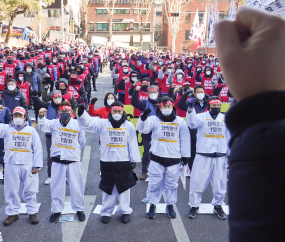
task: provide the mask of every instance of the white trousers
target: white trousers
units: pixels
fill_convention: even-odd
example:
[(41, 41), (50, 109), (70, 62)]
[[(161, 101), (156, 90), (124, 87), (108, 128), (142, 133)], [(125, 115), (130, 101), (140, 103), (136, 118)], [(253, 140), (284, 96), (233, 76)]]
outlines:
[(213, 206), (218, 205), (224, 205), (224, 200), (226, 192), (227, 186), (227, 179), (226, 156), (213, 158), (214, 157), (207, 157), (197, 154), (194, 161), (193, 167), (191, 172), (190, 183), (189, 202), (189, 206), (196, 207), (200, 206), (202, 198), (202, 194), (205, 190), (210, 182), (212, 187), (213, 196), (212, 203)]
[(71, 202), (72, 209), (77, 212), (78, 211), (85, 211), (84, 195), (83, 184), (83, 179), (81, 163), (79, 162), (74, 162), (66, 165), (61, 163), (56, 162), (52, 162), (51, 175), (51, 181), (50, 188), (51, 186), (51, 191), (52, 205), (51, 203), (53, 213), (58, 213), (63, 211), (65, 202), (66, 182), (66, 177), (69, 185), (70, 192)]
[(121, 214), (129, 214), (133, 212), (133, 210), (130, 206), (130, 189), (129, 189), (124, 192), (120, 194), (119, 194), (117, 190), (116, 185), (114, 185), (113, 190), (111, 195), (107, 194), (108, 193), (103, 192), (102, 197), (102, 206), (100, 211), (100, 215), (103, 216), (111, 216), (115, 207), (116, 203), (116, 198), (118, 198), (119, 204), (116, 213)]
[(150, 165), (148, 170), (149, 180), (147, 191), (147, 199), (150, 204), (154, 204), (155, 205), (159, 203), (161, 199), (162, 193), (165, 192), (166, 201), (165, 201), (167, 205), (172, 205), (176, 203), (177, 201), (177, 191), (178, 183), (180, 168), (180, 164), (173, 165), (168, 167), (165, 167), (160, 164), (156, 162), (151, 160)]
[(23, 200), (28, 203), (26, 206), (28, 215), (38, 213), (38, 210), (36, 194), (38, 193), (39, 183), (39, 179), (38, 174), (30, 175), (32, 171), (33, 165), (31, 164), (20, 165), (16, 164), (12, 164), (6, 163), (5, 166), (5, 172), (4, 176), (5, 182), (4, 184), (5, 198), (6, 203), (8, 203), (8, 206), (6, 206), (6, 215), (14, 215), (19, 214), (19, 210), (21, 206), (21, 195), (23, 196)]

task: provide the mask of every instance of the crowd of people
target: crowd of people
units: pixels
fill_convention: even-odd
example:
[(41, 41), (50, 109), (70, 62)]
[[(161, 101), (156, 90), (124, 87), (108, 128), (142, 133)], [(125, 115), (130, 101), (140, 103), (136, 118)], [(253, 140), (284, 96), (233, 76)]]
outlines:
[[(50, 222), (56, 222), (64, 209), (66, 178), (70, 189), (72, 209), (77, 212), (79, 221), (85, 221), (85, 208), (82, 170), (80, 161), (81, 150), (86, 144), (85, 131), (100, 134), (101, 155), (100, 159), (101, 179), (99, 186), (103, 192), (101, 209), (102, 223), (107, 224), (110, 220), (118, 197), (119, 203), (117, 213), (122, 214), (122, 223), (128, 223), (133, 210), (130, 206), (130, 188), (136, 185), (138, 179), (134, 171), (137, 162), (142, 162), (140, 181), (149, 177), (146, 200), (151, 205), (146, 215), (153, 220), (156, 216), (156, 206), (165, 192), (166, 212), (170, 218), (176, 218), (174, 207), (177, 201), (177, 189), (181, 166), (188, 166), (191, 172), (189, 200), (189, 218), (194, 219), (199, 211), (203, 193), (210, 181), (212, 186), (214, 211), (221, 220), (227, 219), (223, 207), (227, 184), (227, 162), (229, 133), (226, 128), (224, 114), (220, 112), (222, 103), (234, 102), (228, 90), (218, 58), (204, 53), (178, 53), (122, 49), (118, 48), (114, 49), (101, 46), (95, 49), (79, 43), (48, 42), (22, 48), (12, 47), (0, 48), (0, 145), (2, 161), (5, 165), (4, 174), (4, 186), (7, 217), (3, 223), (6, 227), (18, 219), (21, 200), (19, 189), (23, 189), (23, 198), (27, 203), (27, 211), (32, 224), (37, 224), (39, 220), (37, 216), (38, 211), (36, 195), (39, 187), (38, 173), (43, 164), (43, 153), (41, 141), (37, 132), (31, 125), (30, 113), (34, 111), (39, 130), (45, 132), (46, 141), (48, 174), (45, 184), (50, 185), (52, 198)], [(95, 108), (97, 99), (91, 96), (92, 87), (96, 92), (96, 80), (107, 64), (110, 68), (114, 91), (106, 94), (104, 100), (104, 107)], [(138, 119), (136, 127), (129, 121), (123, 105), (132, 105), (134, 109), (133, 117)], [(144, 151), (141, 158), (139, 150), (136, 130), (141, 133)]]

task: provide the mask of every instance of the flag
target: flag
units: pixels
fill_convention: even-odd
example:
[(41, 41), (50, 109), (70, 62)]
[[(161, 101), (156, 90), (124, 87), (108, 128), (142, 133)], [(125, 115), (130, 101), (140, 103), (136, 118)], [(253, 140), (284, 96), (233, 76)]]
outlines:
[(214, 34), (214, 27), (215, 25), (218, 21), (218, 13), (217, 4), (217, 0), (216, 3), (215, 12), (211, 28), (210, 39), (209, 44), (213, 44), (215, 43)]
[(208, 35), (207, 37), (208, 41), (208, 45), (210, 41), (210, 35), (212, 26), (213, 18), (212, 7), (210, 2), (210, 10), (209, 14), (208, 29)]
[(235, 5), (234, 0), (232, 0), (229, 12), (228, 19), (231, 20), (235, 20)]
[(198, 38), (199, 30), (199, 20), (198, 9), (197, 9), (194, 19), (193, 23), (192, 24), (191, 30), (189, 34), (189, 38), (196, 42), (197, 42)]
[(280, 17), (284, 19), (285, 19), (285, 0), (276, 0), (276, 1), (271, 3), (268, 5), (261, 7), (261, 10), (263, 10), (269, 13), (271, 13)]
[(272, 0), (247, 0), (244, 6), (248, 6), (256, 8), (263, 8), (261, 7), (266, 6), (272, 3)]
[(199, 46), (202, 46), (202, 44), (205, 48), (206, 44), (206, 40), (205, 37), (206, 33), (207, 17), (207, 7), (206, 5), (206, 10), (205, 10), (203, 18), (201, 23), (200, 32), (200, 39), (201, 45)]

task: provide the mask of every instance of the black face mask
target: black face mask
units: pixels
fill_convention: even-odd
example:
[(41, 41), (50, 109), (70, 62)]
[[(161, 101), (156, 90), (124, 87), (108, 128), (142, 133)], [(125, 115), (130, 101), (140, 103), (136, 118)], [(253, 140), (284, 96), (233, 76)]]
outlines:
[(9, 53), (9, 51), (5, 51), (5, 54), (8, 55)]
[(2, 53), (0, 56), (0, 59), (4, 58), (3, 57)]
[(42, 63), (38, 63), (38, 67), (42, 67), (44, 65)]
[(211, 108), (211, 109), (210, 113), (212, 117), (217, 117), (220, 112), (221, 108)]
[(13, 62), (13, 60), (7, 60), (8, 65), (9, 64), (12, 64)]
[(27, 51), (31, 51), (31, 48), (29, 47), (28, 46)]
[(142, 85), (141, 88), (142, 91), (146, 92), (148, 88), (148, 86), (146, 85)]
[(25, 59), (22, 55), (21, 57), (20, 55), (19, 60), (24, 60)]
[(51, 61), (50, 60), (46, 60), (46, 64), (49, 65), (50, 65)]
[(183, 88), (184, 92), (185, 92), (189, 89), (191, 88), (189, 87), (185, 87)]
[(0, 72), (4, 71), (3, 70), (2, 66), (0, 69)]
[(148, 58), (151, 60), (153, 60), (153, 57)]
[(36, 54), (31, 54), (31, 57), (34, 57), (35, 55)]

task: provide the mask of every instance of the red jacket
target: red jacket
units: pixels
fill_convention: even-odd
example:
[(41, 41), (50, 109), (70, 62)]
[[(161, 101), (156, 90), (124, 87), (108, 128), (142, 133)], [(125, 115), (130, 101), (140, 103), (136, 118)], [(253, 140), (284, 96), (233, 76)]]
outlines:
[(95, 109), (94, 108), (95, 104), (91, 104), (90, 102), (89, 107), (89, 111), (88, 111), (90, 116), (100, 116), (100, 118), (105, 119), (107, 119), (108, 115), (109, 114), (111, 110), (107, 107), (102, 107), (98, 109), (93, 110)]

